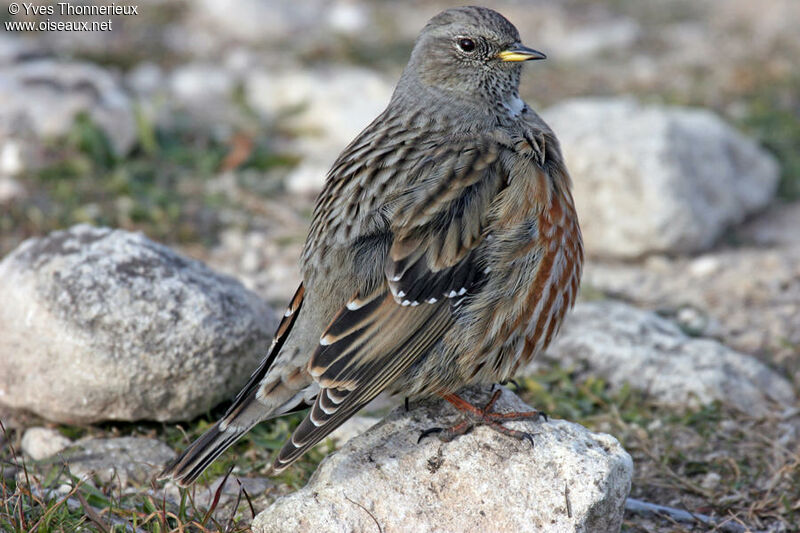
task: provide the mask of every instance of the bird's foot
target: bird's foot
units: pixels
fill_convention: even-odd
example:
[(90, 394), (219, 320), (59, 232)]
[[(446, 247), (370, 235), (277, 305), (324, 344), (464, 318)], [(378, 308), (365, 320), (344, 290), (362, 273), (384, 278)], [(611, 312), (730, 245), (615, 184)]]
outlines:
[(503, 425), (503, 422), (523, 420), (537, 420), (542, 417), (546, 422), (548, 416), (544, 413), (536, 410), (523, 412), (516, 412), (500, 413), (491, 411), (503, 390), (497, 389), (487, 404), (482, 408), (477, 407), (468, 402), (457, 395), (453, 394), (444, 395), (444, 398), (465, 415), (462, 421), (448, 428), (435, 427), (422, 432), (418, 439), (418, 443), (431, 434), (438, 434), (440, 441), (448, 442), (471, 431), (476, 426), (483, 425), (510, 437), (520, 440), (527, 440), (533, 446), (533, 434), (508, 428)]

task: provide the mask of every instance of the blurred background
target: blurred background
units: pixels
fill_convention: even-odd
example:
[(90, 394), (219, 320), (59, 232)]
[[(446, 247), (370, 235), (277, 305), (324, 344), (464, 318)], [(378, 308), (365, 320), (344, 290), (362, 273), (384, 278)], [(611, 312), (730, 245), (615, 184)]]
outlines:
[[(277, 310), (283, 307), (300, 280), (297, 263), (316, 197), (331, 163), (346, 144), (385, 107), (420, 29), (431, 16), (457, 2), (437, 1), (339, 0), (139, 1), (137, 15), (82, 17), (9, 14), (11, 2), (0, 0), (0, 64), (0, 260), (23, 241), (80, 223), (138, 231), (237, 279)], [(586, 301), (612, 297), (671, 319), (689, 336), (713, 338), (775, 370), (797, 392), (800, 380), (800, 3), (795, 0), (519, 0), (483, 1), (517, 25), (525, 44), (546, 53), (549, 60), (526, 65), (520, 95), (551, 123), (561, 140), (572, 175), (589, 257), (582, 294)], [(671, 477), (644, 450), (636, 456), (640, 488), (656, 478), (667, 484), (640, 494), (667, 494), (673, 503), (687, 493), (709, 504), (745, 508), (751, 493), (721, 504), (718, 496), (738, 491), (744, 473), (713, 470), (707, 456), (698, 475), (684, 456), (705, 446), (689, 440), (686, 448), (671, 450), (674, 434), (654, 429), (646, 436), (600, 423), (596, 428), (613, 431), (633, 450), (663, 446), (675, 473), (705, 476), (692, 487), (668, 486)], [(800, 508), (796, 449), (749, 473), (766, 479), (758, 492), (763, 508), (749, 518), (789, 526)], [(9, 22), (49, 20), (112, 20), (111, 32), (14, 31)], [(608, 403), (581, 389), (575, 394), (594, 407), (571, 415), (592, 417)], [(787, 503), (768, 498), (780, 479), (796, 491)], [(790, 431), (776, 422), (767, 430), (796, 441), (796, 415)], [(655, 414), (639, 415), (649, 429)], [(664, 424), (695, 423), (680, 417)]]
[[(386, 104), (419, 30), (431, 16), (454, 2), (244, 0), (233, 4), (211, 0), (140, 2), (137, 15), (113, 17), (11, 16), (2, 0), (1, 20), (112, 20), (112, 32), (1, 31), (0, 46), (0, 255), (6, 254), (24, 239), (81, 222), (143, 231), (152, 238), (173, 245), (239, 277), (274, 303), (283, 303), (298, 279), (295, 264), (314, 198), (334, 157)], [(791, 201), (800, 195), (800, 44), (795, 24), (800, 18), (800, 4), (791, 0), (727, 0), (605, 1), (486, 1), (518, 26), (524, 42), (547, 53), (549, 60), (526, 66), (521, 95), (538, 111), (574, 97), (634, 97), (647, 104), (693, 106), (709, 109), (763, 146), (781, 165), (775, 201)], [(674, 251), (659, 245), (623, 252), (624, 257)], [(720, 227), (700, 246), (688, 247), (692, 252), (718, 242), (725, 228)], [(606, 245), (589, 241), (590, 253), (603, 253)], [(742, 216), (730, 215), (727, 220), (739, 222), (752, 208), (741, 207)]]

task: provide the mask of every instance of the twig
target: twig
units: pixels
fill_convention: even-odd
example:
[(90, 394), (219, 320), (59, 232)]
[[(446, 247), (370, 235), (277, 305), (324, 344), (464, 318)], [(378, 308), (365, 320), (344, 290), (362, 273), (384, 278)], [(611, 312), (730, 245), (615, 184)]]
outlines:
[(346, 495), (344, 495), (345, 499), (364, 510), (373, 520), (378, 528), (378, 533), (383, 533), (382, 527), (373, 513), (372, 513), (361, 504), (353, 500)]
[(741, 525), (731, 522), (727, 519), (719, 519), (707, 515), (689, 512), (684, 510), (647, 502), (629, 497), (626, 501), (625, 508), (627, 512), (648, 516), (665, 516), (679, 522), (690, 523), (698, 523), (707, 526), (711, 526), (721, 531), (728, 533), (745, 533), (751, 530)]
[(568, 485), (565, 485), (565, 490), (564, 492), (566, 507), (568, 518), (572, 518), (573, 514), (572, 511), (572, 507), (570, 497), (569, 499), (570, 490)]
[(241, 482), (237, 477), (236, 480), (239, 485), (242, 492), (243, 492), (250, 509), (251, 514), (254, 520), (256, 516), (256, 514), (252, 502), (249, 495)]
[(76, 491), (75, 495), (82, 507), (87, 517), (93, 522), (105, 533), (110, 533), (111, 529), (93, 507), (91, 507), (80, 491)]
[(203, 519), (202, 525), (204, 526), (212, 515), (214, 511), (218, 505), (222, 494), (223, 488), (227, 481), (235, 465), (231, 465), (221, 482), (215, 491), (213, 499), (209, 508)]
[(230, 532), (235, 525), (233, 521), (240, 503), (243, 489), (241, 482), (240, 483), (237, 477), (236, 480), (239, 484), (239, 489), (236, 500), (233, 507), (228, 521), (225, 528), (225, 533)]

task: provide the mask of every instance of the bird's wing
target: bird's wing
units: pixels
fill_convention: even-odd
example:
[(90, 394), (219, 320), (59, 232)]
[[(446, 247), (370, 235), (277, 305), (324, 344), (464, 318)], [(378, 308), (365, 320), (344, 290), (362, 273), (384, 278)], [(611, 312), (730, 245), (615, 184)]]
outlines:
[(402, 305), (414, 306), (424, 302), (435, 303), (440, 299), (463, 296), (481, 275), (475, 249), (482, 240), (491, 202), (505, 183), (497, 163), (500, 148), (498, 144), (486, 141), (472, 146), (455, 145), (437, 157), (423, 161), (423, 177), (397, 197), (397, 213), (392, 225), (394, 239), (390, 249), (385, 272), (389, 287), (396, 301)]
[(336, 315), (320, 339), (320, 345), (309, 361), (309, 372), (319, 383), (320, 391), (312, 408), (275, 459), (272, 472), (280, 472), (374, 398), (439, 341), (453, 323), (456, 299), (448, 301), (447, 296), (465, 295), (480, 279), (482, 272), (475, 251), (483, 236), (483, 231), (492, 200), (506, 182), (497, 163), (499, 147), (490, 143), (451, 144), (421, 161), (418, 176), (391, 199), (394, 214), (392, 226), (393, 240), (386, 263), (386, 280), (369, 294), (356, 294)]

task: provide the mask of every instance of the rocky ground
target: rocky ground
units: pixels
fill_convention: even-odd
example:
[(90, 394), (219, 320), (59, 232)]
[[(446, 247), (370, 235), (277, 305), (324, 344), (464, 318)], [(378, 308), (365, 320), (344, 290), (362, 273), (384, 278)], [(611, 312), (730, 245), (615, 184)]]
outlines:
[[(487, 1), (518, 25), (525, 42), (547, 53), (550, 59), (527, 67), (521, 93), (558, 132), (574, 181), (588, 255), (580, 302), (553, 348), (519, 376), (502, 397), (501, 406), (534, 405), (554, 418), (528, 427), (538, 435), (533, 451), (482, 430), (449, 444), (404, 441), (433, 420), (455, 415), (440, 404), (413, 404), (382, 419), (394, 404), (381, 399), (279, 478), (265, 478), (262, 472), (298, 417), (290, 417), (257, 427), (190, 492), (151, 481), (160, 466), (219, 416), (269, 342), (276, 318), (299, 282), (297, 262), (317, 192), (336, 153), (385, 106), (419, 28), (449, 2), (350, 0), (245, 0), (234, 10), (212, 0), (181, 2), (147, 0), (135, 16), (114, 18), (114, 32), (0, 32), (0, 482), (0, 530), (164, 531), (169, 529), (274, 531), (280, 516), (310, 530), (337, 519), (362, 529), (469, 529), (464, 521), (518, 530), (517, 520), (546, 520), (562, 529), (622, 527), (624, 531), (795, 531), (800, 520), (800, 164), (800, 40), (795, 33), (800, 7), (794, 0), (534, 1)], [(527, 515), (534, 503), (515, 498), (534, 480), (550, 514)], [(454, 516), (451, 486), (462, 487), (464, 515)], [(0, 19), (39, 21), (37, 16), (9, 16), (9, 2), (0, 0)], [(401, 486), (419, 498), (387, 508)], [(365, 477), (364, 490), (348, 490), (342, 475)], [(327, 452), (339, 451), (309, 479)], [(594, 476), (590, 488), (576, 471)], [(491, 476), (503, 471), (502, 487)]]

